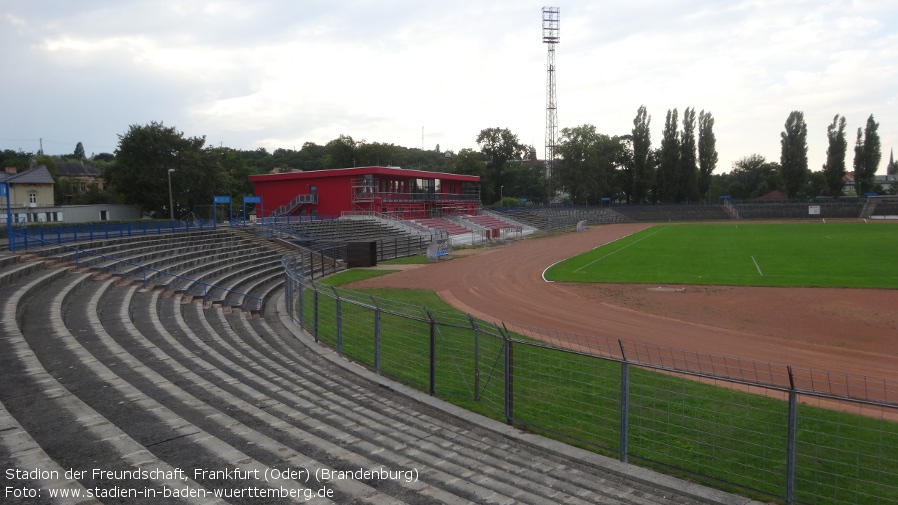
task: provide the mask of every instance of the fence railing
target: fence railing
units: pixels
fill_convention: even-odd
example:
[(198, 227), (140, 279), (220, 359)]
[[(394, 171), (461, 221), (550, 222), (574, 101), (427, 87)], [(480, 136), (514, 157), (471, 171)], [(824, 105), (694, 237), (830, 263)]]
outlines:
[(130, 237), (135, 236), (207, 230), (215, 228), (215, 221), (209, 222), (202, 220), (175, 220), (171, 221), (143, 221), (119, 223), (97, 223), (14, 228), (9, 231), (9, 249), (13, 252), (34, 247), (41, 247), (90, 240)]
[(898, 383), (797, 368), (542, 329), (489, 323), (461, 313), (432, 310), (315, 283), (299, 258), (284, 261), (286, 272), (285, 293), (291, 317), (318, 341), (378, 373), (516, 425), (631, 462), (690, 476), (699, 481), (791, 503), (898, 503)]

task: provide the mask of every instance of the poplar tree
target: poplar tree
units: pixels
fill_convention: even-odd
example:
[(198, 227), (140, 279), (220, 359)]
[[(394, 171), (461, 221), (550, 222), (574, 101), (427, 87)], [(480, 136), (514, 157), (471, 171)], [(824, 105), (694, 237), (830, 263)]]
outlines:
[(691, 202), (699, 200), (698, 183), (698, 170), (696, 156), (695, 121), (695, 109), (687, 107), (684, 112), (683, 119), (683, 127), (680, 144), (680, 181), (678, 189), (678, 196), (677, 200), (683, 202)]
[(680, 147), (678, 127), (678, 112), (675, 108), (667, 112), (661, 147), (658, 186), (660, 200), (666, 202), (672, 202), (676, 201), (680, 179)]
[(878, 123), (874, 122), (874, 117), (871, 113), (864, 129), (859, 128), (856, 141), (854, 162), (856, 191), (858, 196), (862, 196), (867, 192), (874, 190), (874, 180), (876, 171), (881, 160), (881, 142), (878, 133)]
[(807, 128), (802, 111), (792, 111), (788, 117), (785, 126), (785, 131), (781, 133), (781, 169), (787, 198), (796, 198), (800, 193), (808, 177), (807, 138)]
[(632, 133), (632, 142), (633, 156), (631, 170), (632, 178), (631, 197), (633, 203), (641, 203), (646, 200), (654, 179), (654, 164), (652, 157), (650, 127), (651, 117), (647, 113), (646, 106), (640, 106), (634, 119)]
[(846, 117), (836, 114), (832, 122), (827, 129), (828, 145), (826, 162), (823, 166), (823, 175), (828, 189), (831, 195), (836, 198), (841, 195), (844, 184), (844, 177), (846, 173), (845, 163), (847, 150), (846, 127)]
[(718, 160), (718, 153), (716, 149), (716, 138), (713, 131), (714, 119), (711, 113), (703, 111), (699, 112), (698, 133), (698, 152), (699, 166), (698, 189), (700, 197), (704, 199), (708, 197), (708, 193), (710, 189), (712, 180), (712, 174), (716, 167)]

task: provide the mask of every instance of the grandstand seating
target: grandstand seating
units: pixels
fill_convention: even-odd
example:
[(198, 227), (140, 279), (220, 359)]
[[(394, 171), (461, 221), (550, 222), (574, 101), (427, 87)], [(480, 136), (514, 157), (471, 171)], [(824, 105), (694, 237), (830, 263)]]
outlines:
[(415, 219), (411, 221), (429, 229), (446, 233), (451, 237), (452, 236), (471, 234), (473, 230), (450, 220), (446, 218), (428, 218), (426, 219)]
[(612, 209), (632, 221), (641, 222), (691, 221), (729, 220), (731, 218), (722, 205), (706, 204), (693, 205), (665, 204), (656, 204), (654, 205), (612, 205)]
[[(475, 425), (447, 412), (459, 412), (426, 399), (414, 400), (393, 391), (401, 386), (380, 387), (326, 359), (296, 339), (288, 323), (272, 310), (260, 316), (196, 303), (185, 296), (73, 267), (69, 248), (48, 248), (44, 253), (0, 257), (0, 420), (0, 456), (5, 468), (56, 470), (60, 478), (36, 476), (15, 482), (16, 486), (77, 491), (100, 488), (210, 491), (205, 501), (214, 502), (212, 490), (239, 493), (249, 488), (291, 490), (296, 493), (329, 489), (332, 495), (313, 503), (671, 503), (705, 503), (715, 495), (724, 504), (731, 496), (713, 492), (702, 495), (691, 484), (684, 493), (664, 479), (641, 470), (639, 479), (626, 478), (624, 465), (583, 454), (578, 449), (522, 436), (498, 423)], [(115, 269), (104, 260), (122, 254), (138, 264), (145, 248), (148, 262), (182, 272), (202, 264), (208, 278), (222, 275), (239, 253), (223, 252), (232, 243), (251, 249), (261, 244), (234, 231), (82, 244), (105, 252), (94, 268)], [(415, 479), (335, 479), (315, 486), (293, 476), (267, 483), (261, 480), (195, 475), (194, 469), (236, 469), (265, 471), (271, 469), (378, 469), (415, 473)], [(186, 470), (184, 480), (156, 473), (125, 481), (93, 476), (77, 479), (65, 477), (65, 469), (122, 471), (139, 469)], [(266, 285), (265, 264), (246, 255), (231, 286)], [(208, 261), (190, 251), (193, 246), (206, 249)], [(100, 503), (81, 498), (56, 503)], [(45, 493), (39, 503), (54, 503)], [(239, 284), (257, 273), (259, 279)]]
[(500, 213), (520, 222), (539, 229), (550, 230), (565, 228), (572, 228), (582, 221), (592, 225), (607, 224), (630, 221), (631, 220), (610, 208), (593, 207), (548, 206), (550, 207), (534, 207), (523, 209), (500, 209)]
[(372, 241), (377, 242), (378, 260), (391, 259), (398, 257), (424, 253), (433, 236), (422, 232), (417, 232), (390, 222), (371, 217), (353, 217), (330, 220), (325, 220), (283, 224), (276, 226), (277, 232), (282, 239), (292, 244), (316, 250), (327, 250), (329, 254), (341, 260), (346, 260), (345, 244), (349, 242), (361, 242)]
[(200, 298), (207, 302), (224, 304), (252, 312), (263, 311), (266, 296), (283, 283), (281, 257), (291, 249), (238, 230), (222, 229), (153, 236), (118, 238), (80, 243), (77, 248), (66, 246), (51, 246), (31, 253), (62, 263), (73, 263), (79, 268), (86, 268), (178, 293), (186, 296)]
[[(830, 218), (836, 219), (841, 218), (859, 218), (863, 207), (863, 202), (856, 200), (846, 201), (801, 202), (781, 201), (773, 201), (765, 202), (761, 201), (739, 202), (733, 204), (742, 219), (785, 219)], [(809, 206), (819, 207), (819, 214), (809, 215)]]

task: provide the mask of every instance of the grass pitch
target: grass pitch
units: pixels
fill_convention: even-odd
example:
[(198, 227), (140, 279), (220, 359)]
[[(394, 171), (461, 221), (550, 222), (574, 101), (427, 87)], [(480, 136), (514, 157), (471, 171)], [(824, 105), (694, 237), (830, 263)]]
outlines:
[(889, 223), (795, 223), (791, 224), (684, 225), (656, 226), (556, 264), (545, 272), (546, 279), (556, 281), (619, 283), (709, 284), (720, 285), (814, 287), (898, 288), (898, 271), (892, 267), (898, 248), (898, 227)]

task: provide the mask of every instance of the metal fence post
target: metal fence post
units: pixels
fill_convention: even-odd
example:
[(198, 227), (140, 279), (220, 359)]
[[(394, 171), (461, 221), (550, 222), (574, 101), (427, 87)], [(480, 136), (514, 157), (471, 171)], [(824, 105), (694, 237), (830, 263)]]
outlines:
[(430, 321), (429, 324), (429, 392), (430, 396), (435, 396), (436, 368), (436, 323), (431, 311), (426, 308), (425, 309)]
[(374, 314), (374, 365), (376, 373), (380, 376), (381, 372), (380, 364), (381, 358), (381, 310), (376, 306)]
[(474, 401), (479, 403), (480, 397), (480, 379), (479, 356), (479, 328), (474, 318), (468, 313), (468, 317), (474, 331)]
[(313, 300), (314, 300), (313, 307), (314, 307), (313, 314), (313, 334), (315, 342), (318, 343), (319, 317), (319, 294), (316, 286), (313, 291), (314, 295)]
[(788, 420), (787, 443), (786, 480), (785, 498), (787, 505), (792, 505), (794, 502), (794, 495), (796, 464), (797, 422), (797, 394), (794, 383), (794, 379), (791, 364), (787, 368), (790, 384), (788, 403)]
[(334, 292), (336, 302), (336, 327), (337, 351), (339, 356), (343, 356), (343, 336), (342, 313), (342, 301), (335, 287), (331, 286), (332, 291)]
[(505, 361), (505, 415), (507, 424), (513, 425), (514, 415), (514, 358), (513, 343), (506, 332), (500, 331), (504, 339), (505, 347), (505, 351), (504, 355)]
[(629, 420), (629, 366), (621, 339), (618, 340), (622, 356), (621, 367), (621, 383), (620, 440), (620, 451), (619, 458), (621, 462), (627, 463), (628, 459), (628, 442)]
[[(304, 282), (299, 284), (299, 287), (297, 295), (298, 300), (298, 304), (297, 308), (298, 312), (298, 319), (300, 328), (306, 329), (305, 323), (304, 308), (305, 308), (304, 301), (304, 294), (306, 289), (306, 285)], [(301, 269), (304, 267), (300, 267), (300, 271)]]

